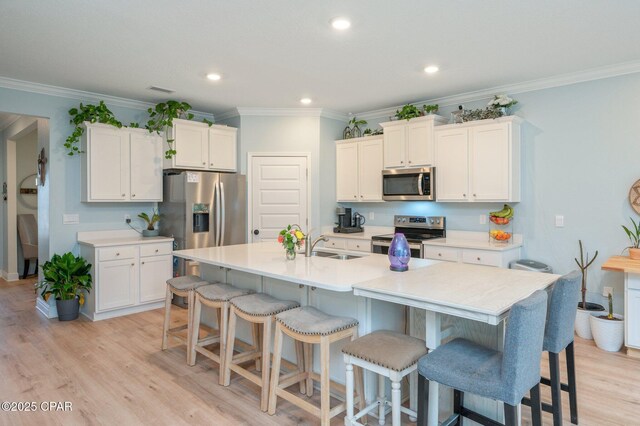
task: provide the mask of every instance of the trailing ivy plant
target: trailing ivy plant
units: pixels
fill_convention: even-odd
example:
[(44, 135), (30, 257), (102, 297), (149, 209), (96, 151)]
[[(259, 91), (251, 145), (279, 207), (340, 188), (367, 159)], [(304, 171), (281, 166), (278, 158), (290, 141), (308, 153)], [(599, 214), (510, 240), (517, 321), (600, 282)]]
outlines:
[(73, 132), (66, 140), (64, 144), (68, 151), (67, 155), (71, 156), (85, 152), (78, 147), (81, 136), (85, 133), (81, 123), (85, 122), (109, 124), (119, 128), (123, 126), (121, 122), (117, 120), (113, 114), (105, 104), (104, 101), (100, 101), (98, 105), (87, 104), (87, 105), (80, 104), (78, 108), (73, 108), (68, 111), (71, 118), (70, 123), (75, 125)]
[(396, 110), (396, 115), (395, 113), (396, 118), (401, 120), (405, 119), (408, 121), (413, 118), (421, 116), (422, 114), (416, 106), (409, 104), (403, 106), (400, 110)]

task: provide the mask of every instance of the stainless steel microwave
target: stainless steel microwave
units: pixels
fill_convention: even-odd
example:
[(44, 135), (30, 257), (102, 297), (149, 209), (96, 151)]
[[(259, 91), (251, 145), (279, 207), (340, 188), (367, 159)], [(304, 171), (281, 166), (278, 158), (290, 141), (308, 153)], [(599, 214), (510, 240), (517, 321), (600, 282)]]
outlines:
[(383, 186), (383, 200), (392, 201), (431, 201), (435, 200), (435, 167), (426, 167), (424, 168), (390, 169), (382, 171)]

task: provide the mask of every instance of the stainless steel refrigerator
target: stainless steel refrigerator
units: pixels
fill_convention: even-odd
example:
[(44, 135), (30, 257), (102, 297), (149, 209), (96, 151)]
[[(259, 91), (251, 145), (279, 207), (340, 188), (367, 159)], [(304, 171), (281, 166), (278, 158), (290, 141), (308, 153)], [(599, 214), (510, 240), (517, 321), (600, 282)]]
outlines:
[[(220, 246), (247, 243), (247, 214), (246, 175), (226, 173), (183, 171), (181, 172), (165, 172), (163, 189), (164, 193), (163, 202), (159, 204), (159, 213), (161, 214), (160, 229), (162, 235), (175, 238), (174, 247), (177, 250)], [(174, 276), (193, 274), (199, 275), (199, 264), (174, 257)]]

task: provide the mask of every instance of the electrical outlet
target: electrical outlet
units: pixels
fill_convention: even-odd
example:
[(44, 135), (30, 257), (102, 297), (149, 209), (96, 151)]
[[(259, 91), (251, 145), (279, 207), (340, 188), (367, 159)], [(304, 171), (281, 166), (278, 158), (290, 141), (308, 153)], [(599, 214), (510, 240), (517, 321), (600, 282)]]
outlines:
[(370, 220), (374, 220), (374, 216), (375, 218), (374, 212), (369, 212), (368, 219)]
[(603, 290), (603, 295), (604, 297), (608, 297), (609, 294), (613, 295), (613, 287), (604, 287)]
[(131, 216), (129, 214), (125, 214), (124, 217), (125, 223), (130, 224), (131, 222)]
[(562, 215), (556, 215), (555, 218), (555, 226), (558, 227), (564, 227), (564, 216)]
[(479, 216), (479, 223), (484, 225), (485, 224), (487, 223), (487, 216), (483, 214)]
[(67, 225), (74, 224), (78, 224), (80, 223), (80, 219), (79, 214), (66, 213), (64, 214), (63, 215), (63, 224)]

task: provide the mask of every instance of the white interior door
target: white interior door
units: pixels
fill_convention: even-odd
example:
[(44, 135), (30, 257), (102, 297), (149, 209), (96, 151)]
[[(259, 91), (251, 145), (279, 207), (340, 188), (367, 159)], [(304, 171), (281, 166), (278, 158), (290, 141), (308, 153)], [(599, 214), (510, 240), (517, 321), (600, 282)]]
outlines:
[(251, 161), (251, 179), (249, 183), (251, 191), (251, 197), (250, 214), (252, 227), (251, 232), (253, 242), (266, 241), (276, 241), (279, 231), (289, 224), (298, 224), (304, 231), (308, 231), (308, 160), (306, 156), (252, 156)]

